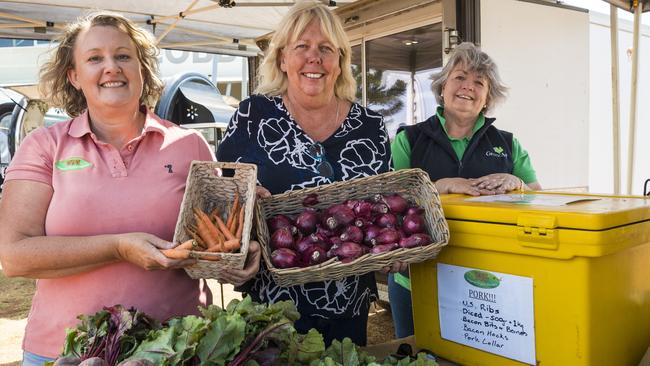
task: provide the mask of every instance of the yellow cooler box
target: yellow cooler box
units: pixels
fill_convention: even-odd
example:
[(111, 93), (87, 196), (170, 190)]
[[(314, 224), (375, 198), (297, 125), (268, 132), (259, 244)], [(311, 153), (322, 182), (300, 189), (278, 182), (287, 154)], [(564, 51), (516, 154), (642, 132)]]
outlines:
[(557, 366), (636, 366), (650, 345), (650, 199), (622, 197), (532, 193), (477, 197), (453, 195), (443, 198), (443, 207), (451, 232), (450, 241), (435, 260), (411, 266), (413, 306), (416, 342), (418, 347), (428, 349), (445, 358), (465, 366), (507, 366), (522, 365)]

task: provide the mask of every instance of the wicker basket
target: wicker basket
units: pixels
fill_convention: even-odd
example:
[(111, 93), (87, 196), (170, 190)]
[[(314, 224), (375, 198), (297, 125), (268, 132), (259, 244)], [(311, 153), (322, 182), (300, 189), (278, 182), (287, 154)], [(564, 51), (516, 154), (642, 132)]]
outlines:
[(244, 223), (240, 251), (236, 253), (223, 253), (193, 252), (193, 256), (217, 257), (219, 260), (203, 260), (199, 259), (197, 263), (185, 269), (191, 278), (218, 278), (219, 273), (225, 268), (243, 269), (249, 245), (253, 216), (257, 175), (257, 167), (253, 164), (193, 161), (191, 166), (181, 207), (174, 234), (174, 242), (180, 243), (192, 238), (185, 231), (186, 225), (194, 222), (193, 208), (197, 207), (209, 213), (217, 207), (222, 213), (231, 206), (235, 195), (235, 189), (239, 192), (242, 206), (245, 210)]
[[(287, 286), (325, 280), (340, 279), (381, 269), (398, 261), (409, 263), (416, 263), (435, 258), (443, 246), (447, 244), (449, 237), (449, 230), (442, 209), (438, 193), (427, 174), (419, 169), (406, 169), (358, 179), (312, 188), (298, 190), (258, 200), (256, 207), (256, 228), (266, 266), (278, 285)], [(269, 233), (266, 220), (278, 214), (283, 214), (293, 217), (303, 211), (302, 200), (307, 194), (316, 193), (320, 202), (316, 207), (322, 209), (349, 199), (365, 199), (379, 193), (394, 193), (399, 194), (423, 208), (427, 231), (431, 235), (433, 243), (425, 246), (407, 249), (402, 248), (379, 254), (366, 254), (351, 262), (344, 263), (334, 258), (320, 264), (303, 268), (277, 269), (271, 264), (270, 257)]]

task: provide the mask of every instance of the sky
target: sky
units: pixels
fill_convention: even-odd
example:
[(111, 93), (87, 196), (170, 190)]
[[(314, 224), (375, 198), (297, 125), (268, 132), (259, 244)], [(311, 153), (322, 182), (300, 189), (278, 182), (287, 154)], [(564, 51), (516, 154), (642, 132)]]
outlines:
[[(610, 4), (605, 1), (601, 0), (561, 0), (560, 2), (565, 4), (579, 7), (588, 9), (597, 12), (609, 15), (610, 8)], [(620, 9), (618, 9), (619, 19), (625, 19), (633, 22), (633, 13)], [(642, 13), (641, 20), (642, 24), (650, 25), (650, 12)]]

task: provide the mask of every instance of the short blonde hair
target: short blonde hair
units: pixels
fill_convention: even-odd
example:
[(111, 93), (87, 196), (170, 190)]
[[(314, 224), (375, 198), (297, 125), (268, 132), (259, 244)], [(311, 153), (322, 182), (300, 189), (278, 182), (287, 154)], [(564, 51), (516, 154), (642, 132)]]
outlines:
[(351, 47), (340, 19), (327, 8), (323, 3), (315, 1), (302, 1), (294, 5), (284, 17), (273, 35), (268, 49), (260, 67), (258, 79), (258, 86), (254, 92), (270, 96), (274, 96), (284, 94), (288, 87), (288, 76), (280, 69), (281, 54), (283, 50), (289, 43), (294, 42), (314, 18), (319, 21), (321, 31), (339, 51), (339, 64), (341, 72), (335, 83), (335, 95), (340, 98), (355, 102), (356, 83), (351, 70)]
[(158, 75), (158, 59), (159, 51), (151, 34), (120, 14), (104, 11), (91, 13), (68, 25), (65, 30), (57, 39), (58, 45), (53, 51), (52, 57), (41, 67), (39, 75), (40, 77), (39, 90), (51, 106), (63, 108), (70, 116), (75, 117), (81, 114), (87, 107), (87, 102), (82, 92), (74, 87), (69, 81), (67, 75), (68, 70), (74, 68), (74, 47), (79, 34), (83, 30), (88, 29), (94, 26), (112, 26), (128, 35), (136, 46), (137, 55), (142, 69), (144, 82), (140, 103), (153, 108), (163, 89), (163, 84)]
[(463, 42), (454, 48), (452, 55), (440, 73), (433, 75), (432, 89), (439, 105), (445, 105), (441, 96), (442, 90), (451, 72), (457, 65), (461, 64), (473, 71), (486, 78), (488, 82), (488, 93), (485, 111), (490, 111), (496, 104), (505, 100), (508, 88), (503, 83), (496, 64), (492, 58), (472, 43), (468, 42)]

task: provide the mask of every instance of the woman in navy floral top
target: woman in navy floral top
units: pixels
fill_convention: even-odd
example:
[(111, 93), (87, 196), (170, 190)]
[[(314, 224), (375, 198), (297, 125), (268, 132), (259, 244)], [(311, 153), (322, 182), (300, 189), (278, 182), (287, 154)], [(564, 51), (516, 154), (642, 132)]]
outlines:
[[(260, 70), (260, 85), (254, 95), (242, 101), (231, 121), (217, 152), (217, 160), (253, 163), (258, 166), (258, 183), (266, 194), (273, 194), (383, 173), (390, 169), (390, 150), (388, 136), (381, 116), (354, 102), (356, 86), (351, 71), (350, 46), (340, 21), (321, 2), (301, 2), (294, 6), (281, 23), (272, 40)], [(328, 345), (332, 340), (350, 337), (356, 344), (365, 345), (369, 305), (376, 297), (376, 285), (373, 272), (336, 281), (331, 280), (287, 287), (278, 286), (263, 266), (257, 276), (248, 283), (245, 290), (257, 301), (272, 302), (290, 299), (295, 302), (302, 317), (295, 326), (302, 333), (314, 327), (323, 334)]]

